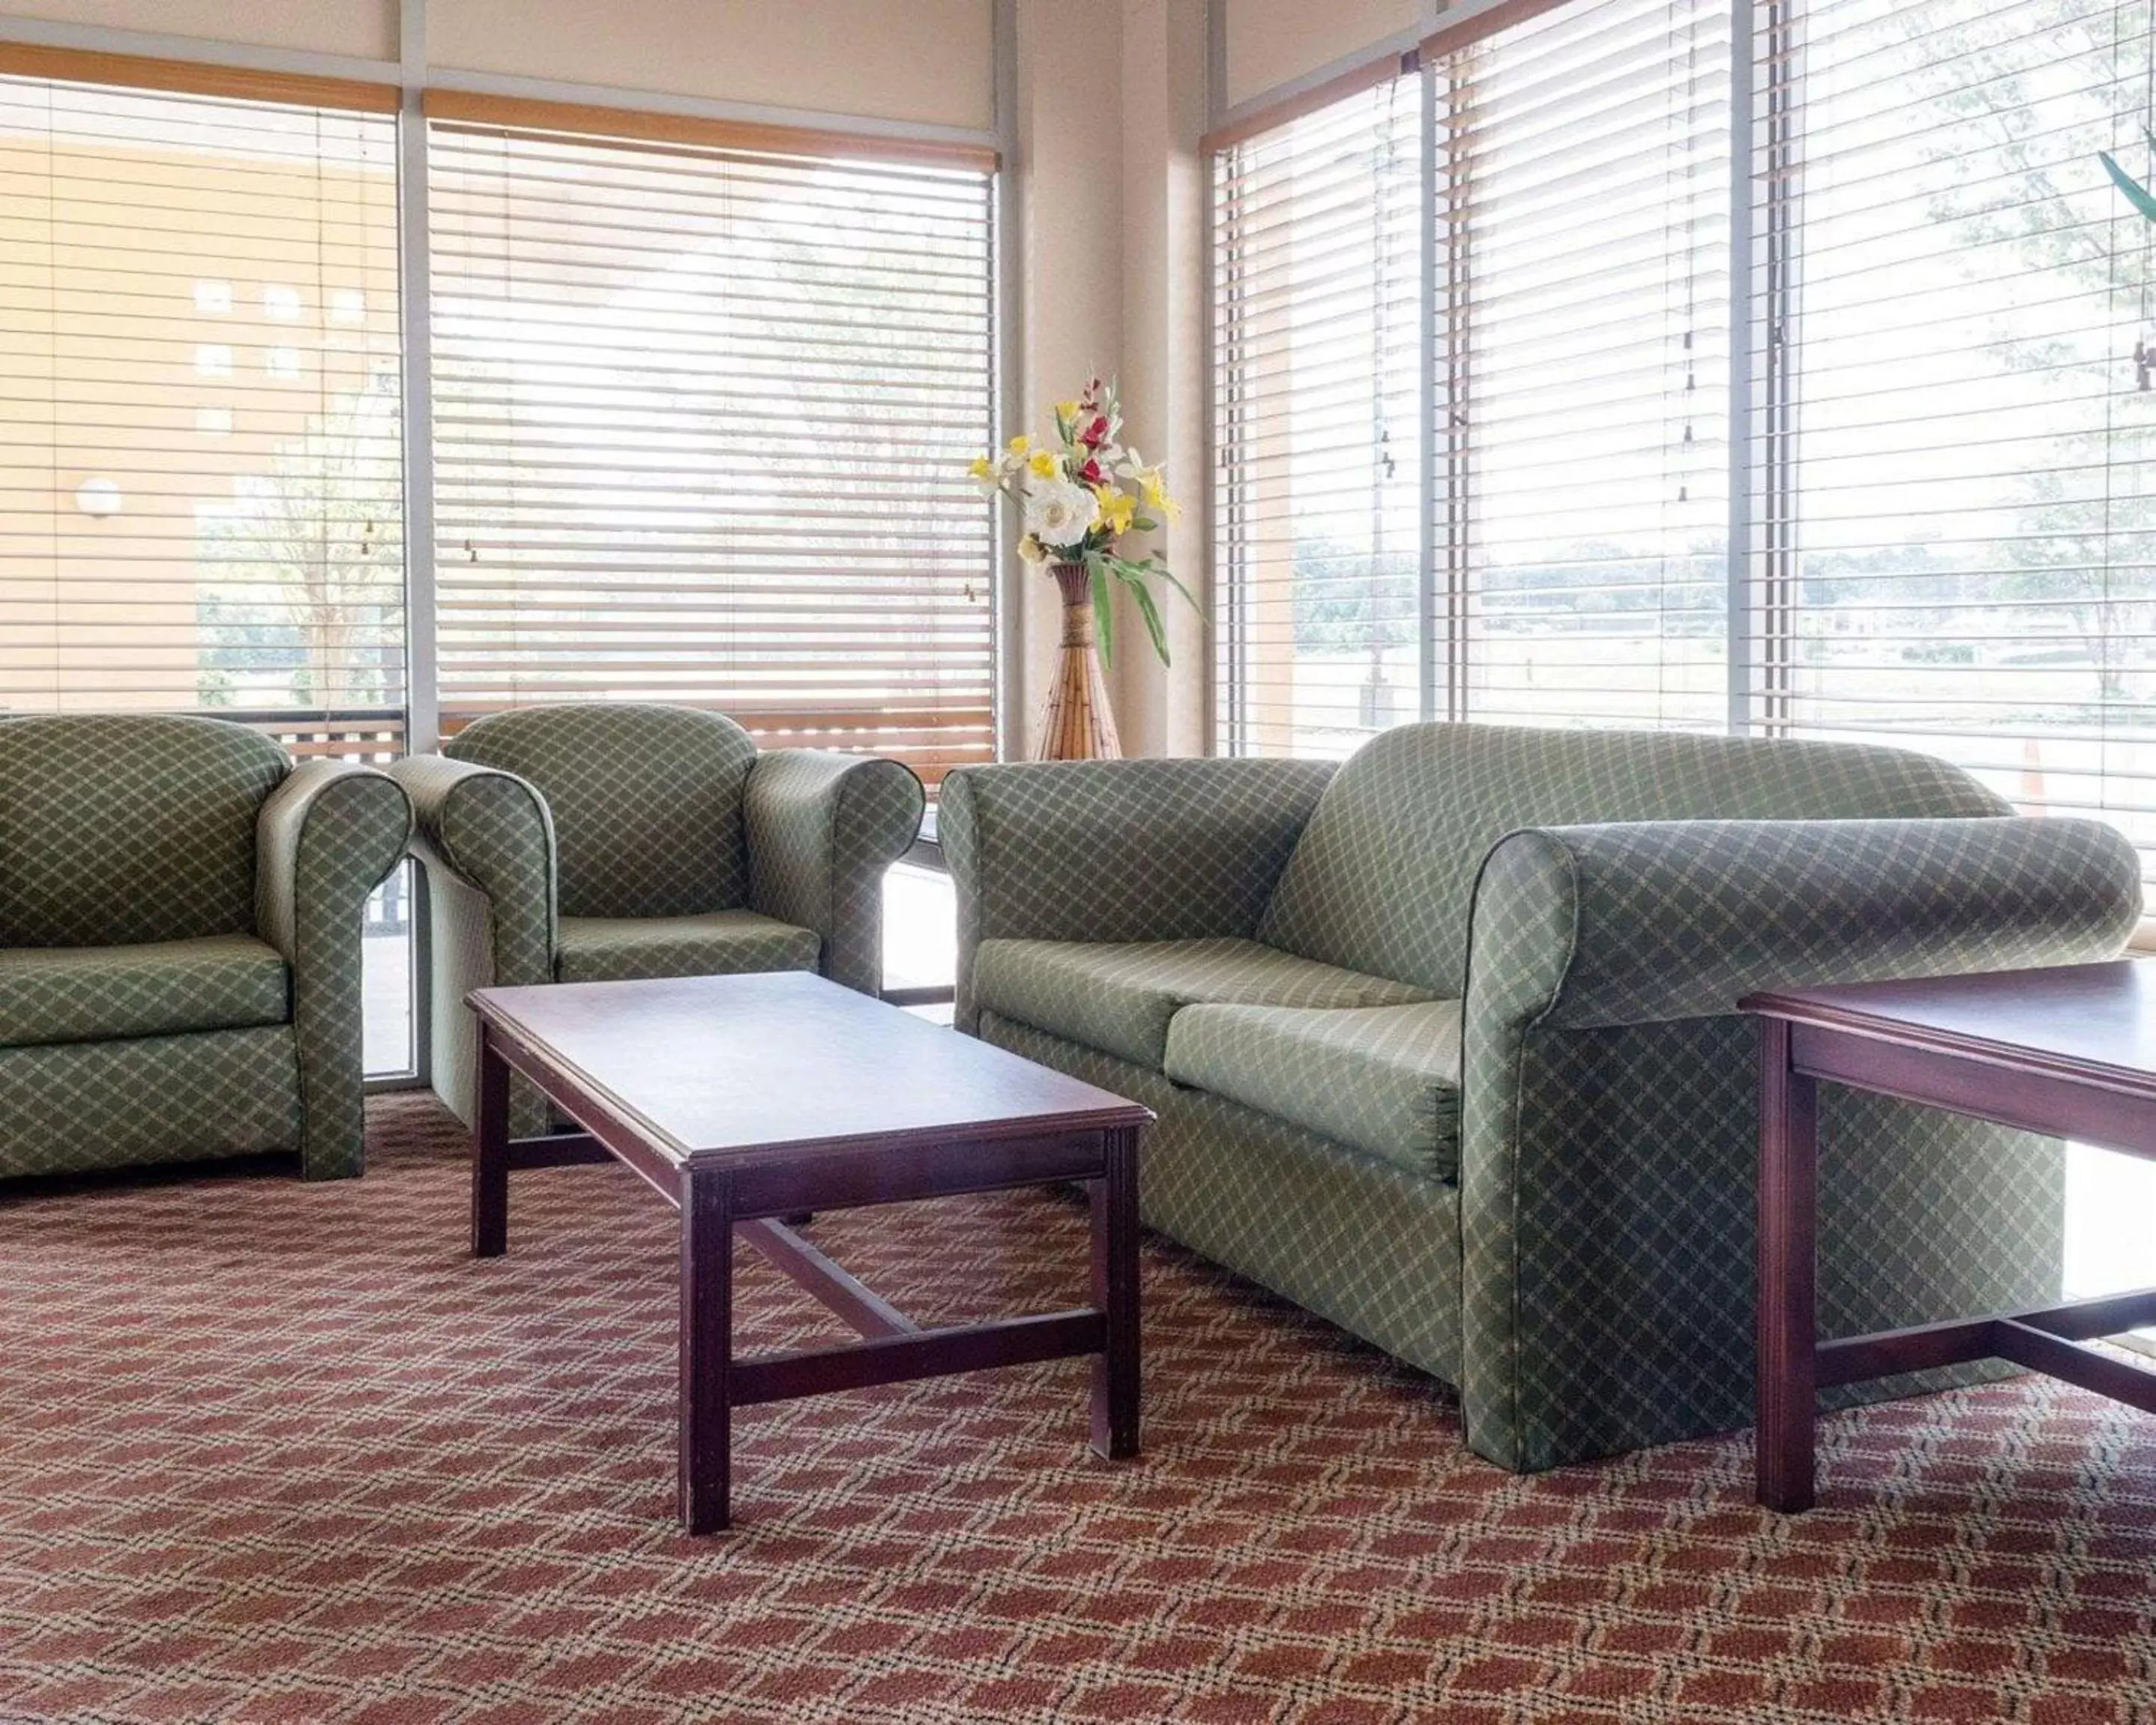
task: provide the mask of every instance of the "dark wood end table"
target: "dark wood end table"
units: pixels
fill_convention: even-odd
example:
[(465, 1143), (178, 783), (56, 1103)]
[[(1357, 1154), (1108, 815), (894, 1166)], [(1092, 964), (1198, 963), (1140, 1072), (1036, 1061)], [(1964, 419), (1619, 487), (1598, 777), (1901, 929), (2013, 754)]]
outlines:
[(1989, 1358), (2008, 1360), (2156, 1414), (2156, 1374), (2082, 1343), (2156, 1321), (2156, 1287), (2082, 1302), (1960, 1319), (1820, 1343), (1815, 1332), (1816, 1086), (1821, 1080), (2156, 1160), (2156, 961), (2120, 961), (2088, 965), (1757, 993), (1739, 1004), (1763, 1019), (1758, 1189), (1757, 1449), (1758, 1501), (1780, 1512), (1804, 1511), (1814, 1504), (1815, 1394), (1820, 1389)]
[[(1110, 1459), (1138, 1452), (1140, 1394), (1137, 1163), (1140, 1131), (1153, 1117), (1144, 1107), (805, 973), (482, 989), (470, 997), (481, 1029), (473, 1181), (472, 1251), (483, 1257), (506, 1250), (508, 1177), (512, 1170), (619, 1159), (680, 1214), (679, 1484), (680, 1515), (693, 1534), (728, 1526), (731, 1410), (777, 1399), (1080, 1355), (1093, 1355), (1091, 1447)], [(1087, 1183), (1091, 1199), (1091, 1306), (1055, 1313), (925, 1331), (783, 1224), (789, 1214), (999, 1189), (1057, 1180)], [(824, 1302), (865, 1338), (853, 1344), (737, 1359), (732, 1353), (732, 1244), (738, 1236)], [(580, 1130), (512, 1141), (506, 1127), (511, 1071), (526, 1076)]]

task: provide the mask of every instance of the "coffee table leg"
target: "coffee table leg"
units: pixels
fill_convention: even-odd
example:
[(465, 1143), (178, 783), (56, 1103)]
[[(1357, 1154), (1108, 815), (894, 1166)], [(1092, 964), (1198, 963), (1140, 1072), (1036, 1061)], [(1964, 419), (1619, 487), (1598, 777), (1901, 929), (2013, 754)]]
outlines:
[(479, 1056), (475, 1112), (471, 1232), (472, 1254), (482, 1257), (502, 1255), (506, 1250), (508, 1182), (508, 1096), (510, 1069), (495, 1046), (490, 1029), (483, 1021), (480, 1027)]
[(731, 1309), (732, 1253), (732, 1181), (726, 1173), (684, 1170), (681, 1176), (680, 1304), (679, 1512), (690, 1534), (706, 1534), (729, 1526)]
[(1137, 1175), (1138, 1129), (1123, 1128), (1106, 1132), (1105, 1176), (1091, 1183), (1091, 1299), (1106, 1314), (1105, 1349), (1095, 1361), (1091, 1401), (1091, 1448), (1107, 1459), (1125, 1459), (1138, 1454), (1141, 1402)]
[(1760, 1504), (1786, 1513), (1807, 1510), (1815, 1503), (1816, 1360), (1816, 1081), (1791, 1070), (1791, 1028), (1784, 1019), (1763, 1019), (1757, 1248), (1757, 1492)]

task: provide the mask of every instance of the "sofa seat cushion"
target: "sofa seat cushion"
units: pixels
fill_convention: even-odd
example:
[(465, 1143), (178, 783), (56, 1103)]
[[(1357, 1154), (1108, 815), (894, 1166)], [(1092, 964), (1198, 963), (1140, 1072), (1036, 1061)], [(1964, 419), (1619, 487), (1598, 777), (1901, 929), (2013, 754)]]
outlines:
[(1462, 1003), (1441, 999), (1414, 1004), (1341, 1009), (1194, 1004), (1178, 1012), (1168, 1024), (1164, 1065), (1166, 1076), (1305, 1128), (1419, 1175), (1449, 1181), (1457, 1178)]
[(1245, 938), (1210, 937), (1171, 942), (1112, 944), (1019, 940), (984, 940), (976, 950), (972, 992), (981, 1009), (1158, 1070), (1163, 1065), (1171, 1019), (1195, 1002), (1344, 1009), (1402, 1004), (1429, 999), (1427, 993), (1404, 984), (1301, 958)]
[(277, 950), (250, 935), (227, 934), (131, 946), (0, 948), (0, 1047), (19, 1047), (275, 1025), (289, 1019), (287, 968)]
[(556, 946), (555, 975), (561, 983), (817, 969), (822, 946), (818, 933), (745, 910), (734, 910), (699, 916), (657, 918), (561, 917)]

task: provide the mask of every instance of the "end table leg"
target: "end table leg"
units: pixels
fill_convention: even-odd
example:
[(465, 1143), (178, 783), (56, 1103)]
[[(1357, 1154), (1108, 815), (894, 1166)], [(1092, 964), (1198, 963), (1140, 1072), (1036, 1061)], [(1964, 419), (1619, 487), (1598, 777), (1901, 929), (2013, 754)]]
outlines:
[(1815, 1503), (1815, 1441), (1816, 1382), (1816, 1319), (1815, 1300), (1817, 1141), (1816, 1081), (1791, 1070), (1791, 1028), (1786, 1020), (1767, 1019), (1763, 1022), (1757, 1248), (1757, 1489), (1760, 1504), (1786, 1513), (1807, 1510)]
[(1125, 1459), (1138, 1454), (1141, 1402), (1137, 1175), (1138, 1128), (1121, 1128), (1106, 1132), (1106, 1169), (1102, 1178), (1091, 1183), (1091, 1299), (1106, 1315), (1105, 1348), (1095, 1362), (1091, 1401), (1091, 1448), (1108, 1459)]
[(688, 1532), (695, 1536), (723, 1530), (730, 1524), (730, 1387), (732, 1230), (731, 1178), (723, 1173), (696, 1173), (685, 1169), (681, 1176), (680, 1304), (679, 1509)]
[(472, 1252), (476, 1257), (502, 1255), (506, 1250), (508, 1182), (508, 1096), (510, 1070), (495, 1044), (490, 1027), (482, 1022), (480, 1027), (479, 1056), (475, 1114), (471, 1234)]

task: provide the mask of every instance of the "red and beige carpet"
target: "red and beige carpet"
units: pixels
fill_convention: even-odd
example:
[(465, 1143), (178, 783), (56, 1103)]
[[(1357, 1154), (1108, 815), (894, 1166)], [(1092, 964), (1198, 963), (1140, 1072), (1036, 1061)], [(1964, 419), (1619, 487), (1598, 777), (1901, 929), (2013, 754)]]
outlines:
[[(428, 1101), (376, 1102), (367, 1179), (316, 1188), (259, 1175), (90, 1188), (0, 1199), (0, 1719), (630, 1724), (676, 1720), (1716, 1721), (2149, 1721), (2156, 1712), (2156, 1421), (2063, 1388), (2020, 1384), (1875, 1409), (1828, 1423), (1820, 1512), (1780, 1521), (1752, 1506), (1744, 1436), (1521, 1480), (1470, 1457), (1445, 1394), (1291, 1309), (1164, 1245), (1147, 1255), (1147, 1456), (1115, 1469), (1086, 1458), (1082, 1363), (795, 1403), (740, 1416), (734, 1533), (692, 1543), (671, 1523), (674, 1281), (672, 1219), (619, 1170), (581, 1168), (518, 1176), (507, 1260), (468, 1259), (461, 1139)], [(921, 1316), (984, 1315), (1076, 1299), (1082, 1222), (1065, 1199), (1034, 1194), (824, 1217), (814, 1232), (829, 1250)], [(744, 1345), (803, 1345), (825, 1327), (807, 1301), (745, 1253)]]

